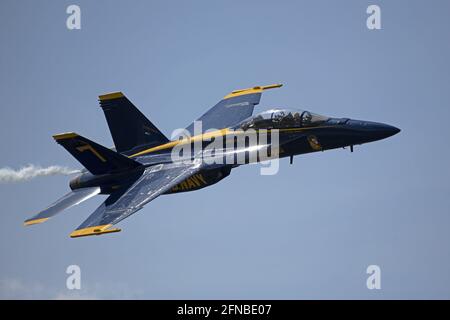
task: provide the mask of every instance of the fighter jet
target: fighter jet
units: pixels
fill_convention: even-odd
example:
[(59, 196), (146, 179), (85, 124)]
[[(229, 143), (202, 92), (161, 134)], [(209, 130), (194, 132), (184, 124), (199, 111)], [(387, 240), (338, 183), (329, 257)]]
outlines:
[[(265, 160), (269, 157), (251, 156), (263, 146), (271, 157), (281, 158), (288, 157), (292, 160), (295, 155), (348, 147), (353, 151), (353, 146), (383, 139), (399, 133), (400, 129), (386, 124), (345, 118), (336, 118), (320, 115), (304, 110), (293, 110), (275, 107), (253, 116), (254, 107), (259, 104), (263, 91), (281, 87), (281, 83), (233, 91), (185, 129), (183, 138), (170, 140), (120, 92), (111, 93), (99, 96), (100, 106), (103, 110), (114, 142), (115, 148), (104, 147), (74, 132), (53, 135), (57, 143), (61, 145), (84, 166), (80, 174), (71, 180), (69, 184), (71, 191), (44, 210), (25, 221), (25, 225), (39, 224), (68, 208), (78, 204), (98, 194), (108, 195), (107, 199), (69, 236), (76, 237), (107, 234), (120, 231), (115, 225), (132, 214), (140, 210), (148, 203), (161, 195), (192, 191), (213, 185), (228, 176), (232, 169), (244, 164)], [(258, 137), (251, 143), (249, 139), (242, 143), (236, 143), (236, 137), (251, 132)], [(213, 152), (208, 147), (212, 142), (221, 139), (223, 144), (216, 144)], [(181, 150), (187, 151), (185, 157), (173, 157)], [(243, 161), (236, 161), (239, 155), (244, 155)], [(222, 161), (209, 161), (213, 157)]]

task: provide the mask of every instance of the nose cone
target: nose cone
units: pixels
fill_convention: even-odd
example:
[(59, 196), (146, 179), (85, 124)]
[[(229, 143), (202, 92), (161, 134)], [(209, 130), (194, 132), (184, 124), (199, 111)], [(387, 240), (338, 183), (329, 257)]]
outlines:
[(370, 142), (379, 140), (387, 138), (392, 136), (400, 132), (400, 129), (393, 126), (382, 123), (372, 122), (368, 121), (354, 120), (349, 120), (346, 127), (351, 128), (354, 134), (353, 139), (357, 141), (355, 144)]
[(401, 131), (399, 128), (389, 125), (381, 123), (373, 123), (371, 124), (372, 128), (372, 133), (371, 131), (372, 136), (378, 140), (387, 138), (392, 136), (400, 132)]

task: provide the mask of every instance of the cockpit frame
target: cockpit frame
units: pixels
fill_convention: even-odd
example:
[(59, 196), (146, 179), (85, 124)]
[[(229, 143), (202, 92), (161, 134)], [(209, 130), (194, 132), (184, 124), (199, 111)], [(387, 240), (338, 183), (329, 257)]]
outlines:
[(304, 110), (278, 109), (271, 109), (260, 113), (247, 119), (240, 123), (239, 127), (244, 130), (251, 129), (273, 129), (294, 128), (311, 127), (323, 123), (329, 119), (328, 117), (312, 113), (308, 111)]

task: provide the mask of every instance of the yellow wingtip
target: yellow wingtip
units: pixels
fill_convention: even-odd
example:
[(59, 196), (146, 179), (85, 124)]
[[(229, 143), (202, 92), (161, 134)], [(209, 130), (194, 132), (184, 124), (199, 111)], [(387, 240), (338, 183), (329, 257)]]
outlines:
[(283, 86), (283, 84), (270, 84), (272, 85), (267, 85), (262, 87), (263, 90), (271, 89), (275, 88), (279, 88)]
[(36, 224), (39, 224), (44, 222), (48, 220), (50, 218), (39, 218), (41, 219), (27, 220), (24, 222), (24, 226), (28, 226)]
[(117, 228), (113, 229), (108, 229), (113, 225), (111, 224), (106, 224), (108, 225), (103, 225), (85, 228), (73, 231), (70, 235), (71, 238), (84, 237), (84, 236), (99, 235), (109, 233), (119, 232), (122, 230)]
[(110, 100), (124, 97), (123, 93), (121, 92), (112, 92), (114, 93), (110, 93), (102, 95), (99, 96), (99, 100), (102, 101)]
[(257, 86), (250, 88), (240, 89), (232, 91), (231, 93), (224, 97), (224, 99), (226, 99), (242, 95), (244, 95), (256, 93), (260, 93), (265, 90), (276, 88), (279, 88), (283, 86), (283, 84), (272, 84), (270, 85), (261, 86)]

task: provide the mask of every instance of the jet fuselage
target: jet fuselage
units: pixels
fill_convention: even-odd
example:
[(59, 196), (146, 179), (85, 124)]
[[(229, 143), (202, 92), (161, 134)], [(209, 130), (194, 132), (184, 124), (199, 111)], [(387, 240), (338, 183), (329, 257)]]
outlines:
[[(94, 175), (86, 171), (69, 182), (72, 190), (82, 188), (98, 186), (103, 194), (109, 194), (121, 187), (128, 186), (140, 176), (146, 167), (153, 166), (158, 164), (175, 162), (173, 156), (174, 148), (179, 148), (183, 145), (192, 152), (191, 160), (199, 156), (194, 149), (200, 147), (200, 158), (206, 160), (213, 156), (219, 160), (216, 168), (210, 166), (208, 170), (203, 170), (194, 176), (180, 183), (165, 194), (198, 190), (216, 183), (229, 175), (232, 168), (245, 164), (267, 160), (257, 155), (252, 157), (252, 153), (257, 153), (262, 145), (267, 146), (271, 154), (274, 150), (273, 131), (278, 130), (277, 150), (278, 154), (277, 158), (292, 157), (296, 155), (345, 147), (349, 146), (353, 151), (353, 146), (375, 141), (389, 137), (399, 132), (398, 128), (381, 123), (343, 118), (328, 118), (327, 120), (305, 126), (298, 125), (278, 127), (272, 124), (264, 127), (249, 128), (245, 125), (248, 121), (244, 121), (232, 128), (223, 129), (195, 136), (185, 140), (171, 142), (144, 150), (130, 157), (140, 162), (142, 166), (134, 169), (105, 175)], [(257, 135), (256, 143), (252, 144), (248, 138), (241, 146), (233, 139), (240, 135), (253, 134)], [(211, 155), (211, 144), (220, 137), (223, 147), (218, 149), (215, 141), (216, 150)], [(261, 134), (268, 135), (267, 139), (262, 143)], [(243, 161), (239, 162), (238, 155), (242, 156)]]

